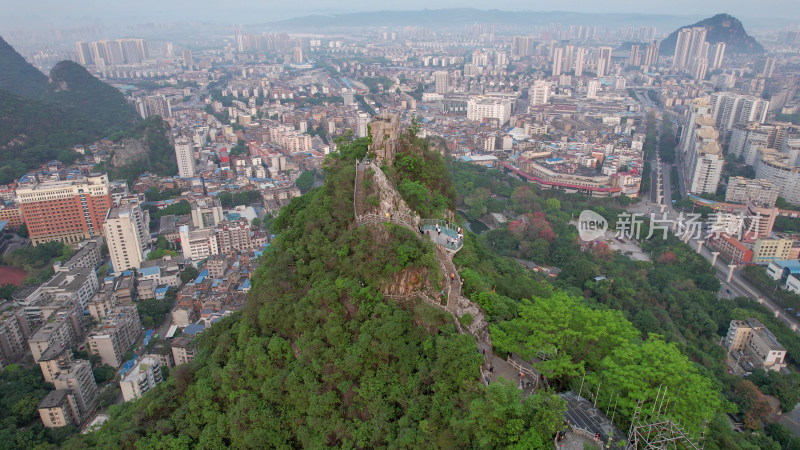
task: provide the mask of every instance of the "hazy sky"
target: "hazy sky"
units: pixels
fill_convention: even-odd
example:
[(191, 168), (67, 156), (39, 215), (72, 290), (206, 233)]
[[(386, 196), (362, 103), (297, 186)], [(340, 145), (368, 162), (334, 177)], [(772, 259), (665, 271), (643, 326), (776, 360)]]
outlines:
[(600, 0), (535, 1), (515, 0), (352, 0), (340, 1), (318, 0), (287, 1), (265, 0), (80, 0), (0, 0), (0, 34), (6, 29), (34, 25), (44, 26), (99, 22), (106, 24), (120, 23), (167, 22), (200, 20), (227, 23), (260, 23), (311, 14), (384, 10), (466, 7), (489, 9), (543, 11), (577, 11), (591, 13), (623, 13), (627, 12), (701, 16), (708, 16), (722, 12), (731, 14), (746, 22), (748, 17), (757, 18), (778, 17), (800, 22), (800, 0)]

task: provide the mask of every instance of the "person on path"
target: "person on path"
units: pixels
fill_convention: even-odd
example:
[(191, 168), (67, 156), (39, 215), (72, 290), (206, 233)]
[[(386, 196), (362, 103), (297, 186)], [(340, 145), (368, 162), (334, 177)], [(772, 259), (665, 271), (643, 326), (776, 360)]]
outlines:
[(451, 273), (451, 282), (454, 282), (455, 280), (455, 275), (452, 271)]

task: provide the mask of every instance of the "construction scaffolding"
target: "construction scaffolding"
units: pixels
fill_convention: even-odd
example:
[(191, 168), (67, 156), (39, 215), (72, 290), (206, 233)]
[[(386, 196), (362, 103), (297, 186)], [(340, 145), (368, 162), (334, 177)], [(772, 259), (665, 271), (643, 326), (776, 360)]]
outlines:
[(654, 449), (652, 450), (681, 449), (702, 450), (707, 424), (704, 422), (700, 433), (693, 437), (680, 424), (667, 416), (667, 412), (669, 405), (669, 399), (667, 399), (666, 406), (662, 412), (667, 389), (662, 394), (660, 388), (649, 414), (647, 410), (643, 408), (644, 403), (641, 399), (637, 404), (632, 420), (628, 435), (628, 442), (626, 446), (626, 450)]

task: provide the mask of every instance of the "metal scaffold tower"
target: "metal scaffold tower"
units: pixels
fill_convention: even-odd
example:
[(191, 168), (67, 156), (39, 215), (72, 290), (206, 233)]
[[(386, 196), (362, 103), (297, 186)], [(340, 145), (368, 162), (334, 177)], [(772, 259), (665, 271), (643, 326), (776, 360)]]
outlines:
[(664, 408), (664, 401), (666, 397), (666, 389), (661, 394), (661, 386), (650, 412), (643, 408), (644, 403), (641, 399), (637, 404), (632, 420), (628, 435), (629, 436), (626, 450), (651, 449), (655, 450), (668, 449), (683, 449), (702, 450), (706, 431), (706, 421), (699, 434), (692, 436), (679, 424), (666, 415), (669, 405), (669, 398), (666, 399), (666, 404)]

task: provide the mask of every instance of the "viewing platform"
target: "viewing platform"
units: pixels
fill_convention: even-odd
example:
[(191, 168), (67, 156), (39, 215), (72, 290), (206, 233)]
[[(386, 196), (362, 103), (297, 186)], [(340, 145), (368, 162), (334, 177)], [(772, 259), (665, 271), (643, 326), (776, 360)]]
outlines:
[[(463, 229), (454, 223), (443, 220), (427, 219), (421, 219), (419, 225), (421, 231), (427, 236), (437, 245), (444, 247), (448, 252), (455, 253), (463, 247)], [(461, 234), (458, 233), (461, 229)]]

